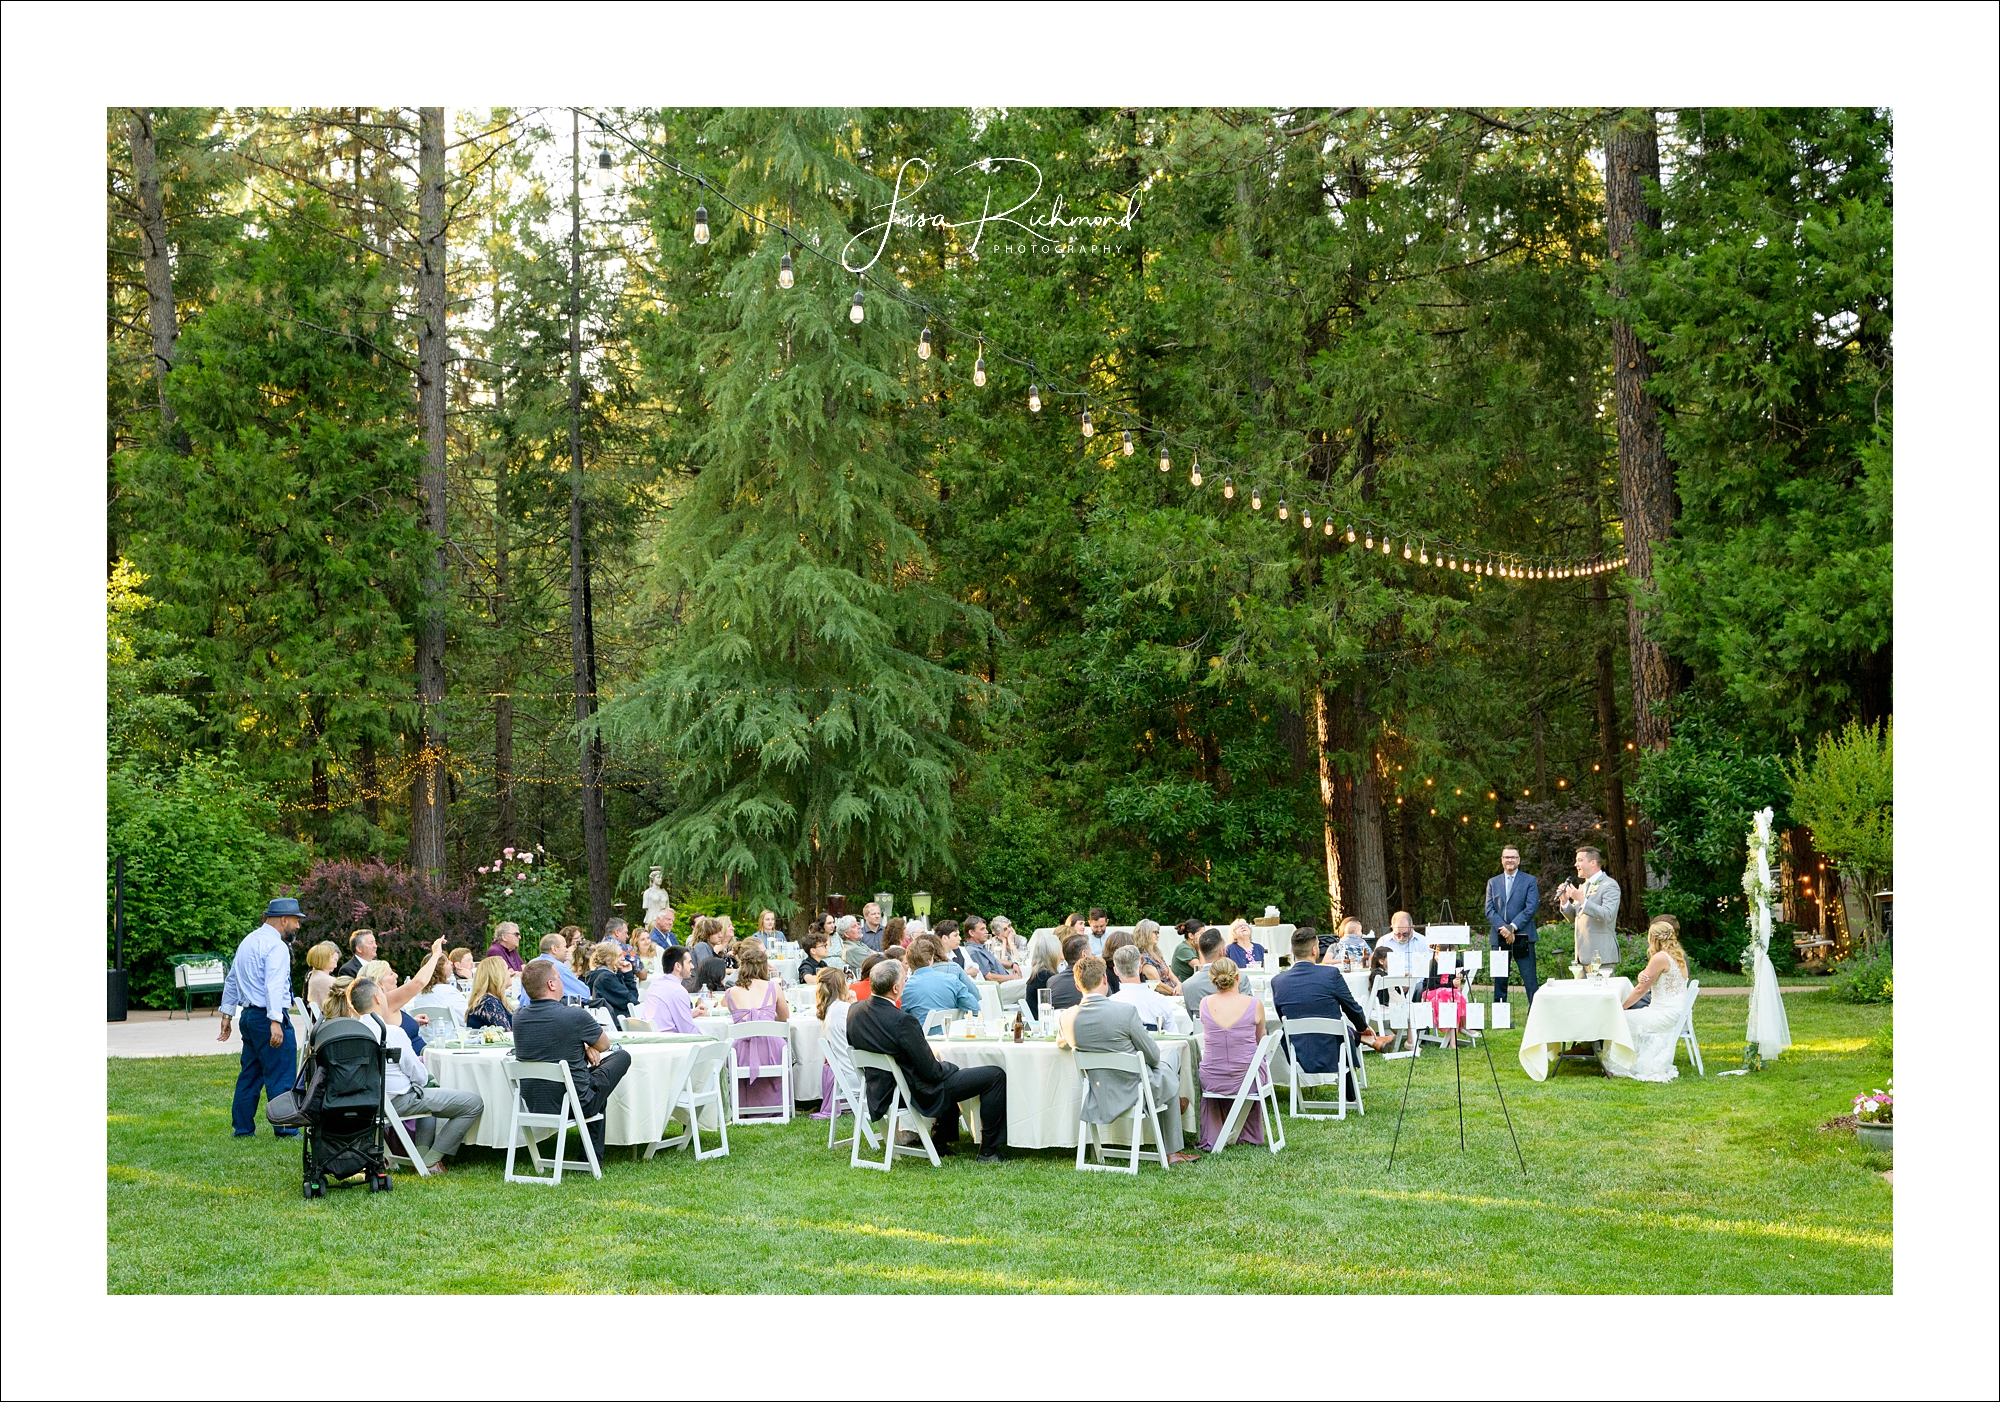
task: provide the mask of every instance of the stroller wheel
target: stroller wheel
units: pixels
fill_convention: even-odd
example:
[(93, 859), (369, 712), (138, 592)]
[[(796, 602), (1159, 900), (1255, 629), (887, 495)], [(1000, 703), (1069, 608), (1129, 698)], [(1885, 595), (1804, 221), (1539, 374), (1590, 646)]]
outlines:
[(393, 1187), (393, 1181), (388, 1173), (384, 1172), (376, 1176), (375, 1181), (376, 1190), (385, 1193), (391, 1191)]

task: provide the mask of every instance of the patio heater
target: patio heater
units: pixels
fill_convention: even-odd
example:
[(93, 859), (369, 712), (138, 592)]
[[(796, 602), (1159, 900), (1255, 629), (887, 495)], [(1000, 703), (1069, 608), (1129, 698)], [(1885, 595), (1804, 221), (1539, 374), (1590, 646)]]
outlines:
[(114, 967), (108, 970), (108, 998), (107, 1021), (112, 1022), (126, 1021), (128, 1016), (128, 979), (124, 964), (124, 948), (125, 926), (123, 897), (124, 875), (124, 859), (122, 855), (115, 859), (113, 920), (114, 946)]

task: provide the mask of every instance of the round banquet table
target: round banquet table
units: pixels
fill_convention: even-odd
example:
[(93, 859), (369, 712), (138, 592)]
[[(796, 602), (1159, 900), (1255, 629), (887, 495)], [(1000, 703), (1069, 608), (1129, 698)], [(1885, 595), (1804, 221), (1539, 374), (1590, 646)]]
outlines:
[(1636, 1063), (1636, 1054), (1623, 1003), (1634, 987), (1628, 978), (1614, 977), (1601, 982), (1582, 980), (1551, 980), (1540, 985), (1521, 1035), (1519, 1062), (1532, 1080), (1546, 1080), (1554, 1049), (1563, 1043), (1603, 1040), (1606, 1044), (1601, 1060), (1624, 1068)]
[[(934, 1037), (929, 1040), (935, 1055), (960, 1067), (998, 1065), (1007, 1071), (1008, 1119), (1007, 1144), (1017, 1148), (1075, 1148), (1082, 1081), (1070, 1050), (1058, 1048), (1053, 1039), (1014, 1042), (987, 1038), (948, 1040)], [(1162, 1057), (1178, 1062), (1181, 1095), (1198, 1104), (1199, 1037), (1177, 1035), (1156, 1037)], [(967, 1103), (968, 1110), (976, 1110), (977, 1100)]]
[[(631, 1066), (605, 1106), (607, 1145), (651, 1144), (661, 1136), (669, 1107), (680, 1095), (695, 1048), (707, 1041), (708, 1037), (665, 1034), (625, 1034), (620, 1043), (631, 1056)], [(423, 1058), (439, 1085), (447, 1089), (476, 1091), (486, 1106), (466, 1143), (505, 1149), (511, 1090), (503, 1064), (512, 1047), (504, 1044), (461, 1050), (432, 1045), (427, 1046)], [(704, 1111), (704, 1125), (714, 1127), (713, 1109)]]

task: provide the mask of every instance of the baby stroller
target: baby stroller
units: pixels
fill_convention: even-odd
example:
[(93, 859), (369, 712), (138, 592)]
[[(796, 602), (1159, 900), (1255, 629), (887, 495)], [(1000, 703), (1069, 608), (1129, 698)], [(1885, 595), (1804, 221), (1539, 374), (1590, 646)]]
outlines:
[(325, 1196), (329, 1186), (352, 1186), (344, 1181), (360, 1174), (369, 1192), (392, 1190), (382, 1128), (385, 1080), (385, 1049), (376, 1032), (359, 1019), (337, 1018), (322, 1022), (313, 1032), (291, 1107), (270, 1106), (266, 1115), (277, 1122), (276, 1110), (291, 1109), (285, 1121), (303, 1129), (303, 1193), (308, 1200)]

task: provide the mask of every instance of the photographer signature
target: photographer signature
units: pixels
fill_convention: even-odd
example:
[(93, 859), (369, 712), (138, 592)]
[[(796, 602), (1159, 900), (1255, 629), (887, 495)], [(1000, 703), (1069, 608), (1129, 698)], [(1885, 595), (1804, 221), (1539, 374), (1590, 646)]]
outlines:
[[(931, 164), (914, 156), (899, 165), (886, 217), (855, 234), (841, 249), (841, 265), (848, 273), (861, 274), (874, 266), (883, 255), (895, 229), (975, 229), (967, 252), (975, 257), (989, 225), (1011, 225), (1038, 239), (1048, 237), (1037, 230), (1114, 227), (1129, 230), (1138, 211), (1137, 197), (1127, 196), (1124, 212), (1114, 215), (1064, 215), (1065, 197), (1057, 191), (1047, 211), (1016, 218), (1040, 196), (1044, 183), (1042, 172), (1031, 160), (1015, 157), (993, 157), (970, 163), (935, 180), (948, 181), (975, 169), (988, 177), (981, 212), (977, 218), (953, 221), (940, 214), (924, 214), (914, 207), (918, 195), (933, 183)], [(995, 212), (992, 178), (997, 167), (1021, 166), (1034, 173), (1034, 188), (1025, 199)], [(858, 266), (849, 260), (854, 247), (873, 238), (877, 244), (873, 256)], [(920, 169), (921, 177), (906, 190), (904, 186), (913, 169)]]

